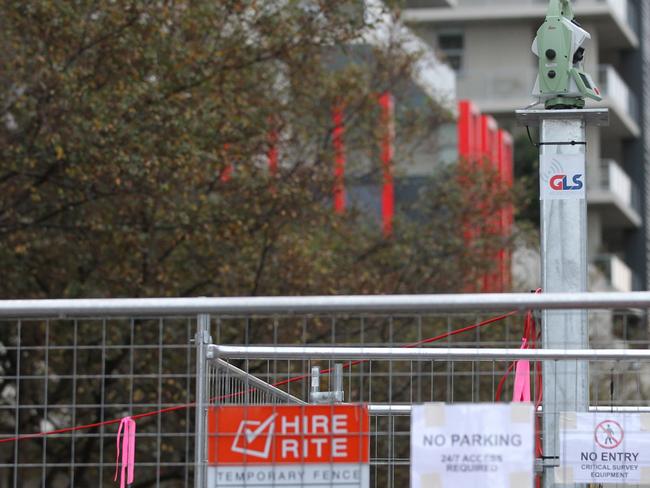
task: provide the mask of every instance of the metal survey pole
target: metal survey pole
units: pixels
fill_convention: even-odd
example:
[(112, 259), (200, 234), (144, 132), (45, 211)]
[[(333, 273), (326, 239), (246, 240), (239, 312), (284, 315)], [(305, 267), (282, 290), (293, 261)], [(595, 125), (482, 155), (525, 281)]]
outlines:
[[(572, 189), (556, 190), (563, 193), (563, 199), (553, 199), (543, 192), (552, 184), (551, 178), (563, 174), (581, 174), (583, 178), (578, 180), (585, 184), (586, 153), (586, 123), (580, 116), (573, 119), (561, 120), (542, 118), (540, 128), (540, 164), (542, 290), (546, 292), (587, 292), (587, 229), (586, 192)], [(589, 404), (589, 386), (588, 365), (586, 361), (543, 362), (543, 397), (544, 457), (554, 461), (559, 454), (558, 418), (560, 412), (574, 412), (587, 411)], [(544, 348), (588, 349), (588, 320), (586, 310), (577, 309), (562, 311), (542, 311), (542, 343)], [(549, 469), (544, 469), (544, 487), (555, 486), (553, 472)], [(554, 179), (565, 186), (574, 186), (572, 177), (567, 181)], [(567, 156), (574, 158), (571, 169), (564, 167)], [(581, 144), (568, 145), (571, 140)]]
[[(540, 130), (540, 171), (542, 287), (544, 292), (585, 292), (587, 288), (587, 213), (586, 190), (586, 129), (588, 125), (606, 125), (608, 121), (608, 110), (594, 109), (590, 110), (537, 110), (516, 112), (519, 122), (527, 126), (538, 126)], [(589, 406), (589, 378), (587, 361), (558, 361), (543, 363), (543, 413), (544, 487), (555, 487), (554, 467), (559, 464), (559, 413), (569, 411), (574, 412), (587, 411)], [(542, 344), (545, 349), (588, 349), (589, 336), (587, 311), (577, 310), (543, 310), (542, 315)]]

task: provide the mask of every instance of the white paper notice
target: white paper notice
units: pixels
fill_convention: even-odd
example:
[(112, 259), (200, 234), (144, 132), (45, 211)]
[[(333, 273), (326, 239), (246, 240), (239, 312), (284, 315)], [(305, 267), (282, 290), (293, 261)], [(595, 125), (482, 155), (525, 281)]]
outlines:
[(586, 198), (585, 161), (585, 154), (579, 154), (568, 155), (558, 154), (542, 154), (540, 157), (540, 199), (544, 200), (553, 199), (582, 199)]
[(556, 483), (572, 484), (580, 482), (610, 484), (650, 484), (650, 414), (628, 413), (623, 414), (607, 413), (584, 413), (568, 412), (560, 415), (560, 467), (555, 472)]
[(534, 416), (533, 405), (526, 403), (507, 404), (456, 404), (452, 405), (436, 404), (413, 405), (411, 421), (411, 488), (449, 488), (506, 487), (529, 488), (533, 487), (534, 455)]

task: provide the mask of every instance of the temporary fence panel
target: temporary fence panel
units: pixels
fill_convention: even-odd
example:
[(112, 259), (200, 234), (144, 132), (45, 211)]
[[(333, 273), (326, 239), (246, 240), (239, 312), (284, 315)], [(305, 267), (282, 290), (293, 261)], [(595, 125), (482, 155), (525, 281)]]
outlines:
[[(235, 376), (241, 378), (242, 372), (250, 368), (252, 377), (262, 377), (281, 388), (297, 379), (301, 381), (308, 376), (313, 367), (319, 367), (326, 371), (334, 370), (333, 365), (342, 364), (345, 372), (343, 382), (346, 402), (367, 404), (371, 415), (370, 432), (370, 457), (372, 486), (396, 486), (408, 484), (410, 472), (410, 413), (413, 404), (425, 402), (464, 403), (477, 398), (476, 391), (481, 388), (489, 393), (483, 401), (494, 401), (501, 381), (507, 379), (502, 398), (509, 401), (512, 395), (512, 376), (507, 376), (508, 367), (514, 360), (531, 360), (533, 364), (545, 362), (552, 371), (560, 363), (588, 361), (592, 367), (592, 410), (602, 412), (650, 412), (647, 387), (638, 390), (639, 397), (621, 401), (614, 392), (619, 391), (621, 384), (632, 382), (638, 385), (643, 375), (639, 369), (640, 364), (648, 365), (650, 351), (646, 349), (629, 350), (536, 350), (459, 348), (417, 349), (374, 347), (259, 347), (216, 346), (209, 351), (208, 356), (240, 365)], [(559, 466), (558, 458), (540, 459), (537, 468)], [(211, 404), (218, 403), (221, 397), (231, 399), (239, 395), (229, 391), (220, 391), (221, 396), (210, 398)], [(598, 385), (605, 383), (609, 397), (599, 401)], [(534, 403), (539, 384), (531, 377), (531, 396)], [(558, 417), (564, 412), (553, 410), (543, 413)], [(304, 397), (299, 395), (294, 401), (304, 401), (309, 398), (306, 392)], [(252, 385), (252, 380), (241, 379), (241, 384)], [(539, 430), (538, 439), (541, 447), (542, 434)], [(538, 414), (541, 418), (541, 407), (537, 404)], [(242, 408), (247, 408), (247, 403), (241, 402)]]
[[(193, 409), (186, 407), (194, 401), (195, 375), (194, 345), (190, 343), (196, 332), (196, 319), (156, 318), (19, 319), (0, 321), (0, 488), (33, 487), (54, 488), (72, 486), (113, 486), (116, 452), (116, 432), (121, 418), (130, 415), (137, 418), (137, 473), (139, 486), (189, 486), (193, 481), (194, 433)], [(96, 427), (70, 431), (69, 427), (96, 423)], [(64, 429), (61, 434), (41, 436), (43, 432)], [(33, 437), (17, 441), (10, 439), (24, 435)], [(163, 415), (151, 415), (162, 410), (168, 411)]]
[[(193, 486), (195, 479), (195, 428), (196, 370), (205, 367), (198, 378), (206, 378), (204, 397), (214, 400), (208, 405), (239, 404), (299, 405), (329, 398), (336, 400), (341, 389), (343, 401), (367, 403), (370, 411), (371, 486), (395, 486), (409, 477), (409, 409), (415, 402), (492, 402), (511, 361), (507, 359), (482, 360), (453, 358), (423, 359), (390, 358), (362, 360), (354, 355), (343, 358), (309, 356), (287, 359), (253, 356), (245, 358), (208, 358), (208, 344), (283, 346), (390, 346), (402, 349), (492, 348), (520, 348), (525, 309), (596, 307), (590, 313), (591, 347), (622, 348), (621, 353), (648, 347), (647, 309), (650, 304), (650, 294), (599, 294), (560, 296), (500, 295), (238, 299), (0, 301), (0, 488), (27, 487), (114, 486), (117, 429), (121, 418), (131, 415), (137, 423), (136, 486), (177, 487)], [(590, 360), (591, 407), (612, 410), (648, 408), (650, 393), (650, 363), (641, 359), (597, 359)], [(313, 396), (312, 368), (319, 367), (319, 395)], [(330, 373), (338, 363), (343, 365), (341, 388)], [(503, 399), (510, 401), (513, 378), (505, 379)], [(207, 337), (195, 337), (200, 323), (207, 326)], [(203, 349), (203, 361), (195, 352)], [(203, 465), (206, 452), (197, 459)]]

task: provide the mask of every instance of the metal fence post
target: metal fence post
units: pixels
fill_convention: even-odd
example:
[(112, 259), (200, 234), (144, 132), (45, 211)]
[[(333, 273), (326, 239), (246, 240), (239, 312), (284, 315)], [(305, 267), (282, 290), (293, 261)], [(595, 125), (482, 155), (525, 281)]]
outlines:
[(206, 391), (206, 366), (208, 345), (212, 342), (210, 334), (210, 314), (199, 314), (197, 317), (197, 330), (195, 338), (196, 350), (196, 387), (195, 410), (195, 477), (194, 488), (205, 488), (206, 450), (207, 443), (206, 416), (206, 408), (207, 404)]

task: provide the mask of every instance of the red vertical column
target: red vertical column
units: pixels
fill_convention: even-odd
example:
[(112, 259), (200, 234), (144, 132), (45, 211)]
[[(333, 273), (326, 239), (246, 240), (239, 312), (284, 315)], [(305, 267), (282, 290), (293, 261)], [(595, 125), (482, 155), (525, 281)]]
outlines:
[(493, 117), (484, 114), (481, 118), (481, 136), (480, 155), (482, 160), (486, 161), (496, 167), (497, 164), (498, 154), (497, 133), (498, 129), (497, 123)]
[(333, 131), (332, 139), (334, 152), (334, 186), (333, 190), (334, 206), (334, 211), (341, 215), (345, 210), (346, 205), (345, 184), (344, 180), (345, 176), (345, 166), (346, 160), (345, 156), (344, 135), (344, 110), (342, 104), (337, 104), (333, 109), (332, 113)]
[(225, 162), (225, 164), (221, 171), (219, 178), (221, 182), (227, 182), (231, 179), (234, 168), (232, 161), (231, 163), (230, 148), (230, 144), (226, 143), (223, 146), (223, 151)]
[[(507, 152), (506, 150), (505, 168), (506, 180), (508, 190), (512, 189), (514, 182), (514, 142), (511, 134), (507, 133), (508, 136), (506, 144)], [(507, 215), (506, 222), (507, 224), (506, 231), (509, 238), (512, 234), (514, 225), (514, 208), (513, 204), (509, 204), (507, 208)], [(506, 284), (505, 290), (509, 290), (512, 286), (512, 255), (510, 251), (507, 253)]]
[[(458, 104), (458, 110), (459, 116), (457, 130), (459, 163), (462, 170), (459, 176), (462, 187), (467, 183), (464, 180), (468, 174), (474, 171), (474, 166), (478, 164), (480, 159), (481, 129), (481, 119), (479, 110), (474, 103), (469, 100), (461, 100)], [(462, 232), (465, 245), (469, 248), (475, 245), (475, 239), (480, 233), (478, 228), (469, 220), (462, 222)], [(477, 283), (467, 283), (466, 292), (477, 292)]]
[(458, 105), (459, 116), (457, 129), (459, 158), (463, 161), (469, 163), (476, 163), (479, 157), (480, 143), (480, 114), (475, 104), (468, 100), (461, 100)]
[(275, 127), (271, 127), (268, 136), (268, 148), (267, 155), (269, 171), (272, 176), (276, 176), (278, 172), (278, 132)]
[[(487, 170), (492, 169), (496, 169), (498, 163), (497, 124), (493, 117), (486, 115), (482, 115), (480, 119), (480, 165)], [(484, 224), (484, 232), (491, 234), (497, 232), (496, 227), (498, 224), (498, 216), (494, 216), (489, 210), (490, 202), (486, 200), (491, 197), (492, 189), (489, 188), (483, 198), (479, 203), (479, 208)], [(484, 274), (482, 281), (482, 291), (487, 292), (492, 292), (497, 291), (498, 286), (496, 284), (498, 277), (498, 271), (492, 271)], [(483, 255), (487, 259), (497, 261), (495, 264), (498, 268), (498, 256), (492, 255), (485, 250)]]
[[(496, 213), (490, 211), (491, 206), (488, 200), (494, 192), (513, 187), (513, 150), (512, 137), (505, 131), (499, 130), (496, 120), (491, 116), (483, 115), (470, 100), (459, 101), (458, 110), (459, 114), (458, 125), (458, 152), (461, 163), (467, 165), (470, 172), (475, 166), (493, 170), (498, 176), (494, 186), (486, 189), (484, 199), (479, 201), (474, 211), (481, 217), (478, 221), (483, 222), (484, 228), (467, 222), (463, 223), (463, 235), (467, 247), (474, 245), (484, 232), (498, 236), (506, 237), (510, 235), (513, 223), (513, 210), (511, 205)], [(466, 291), (474, 291), (479, 288), (483, 291), (500, 291), (508, 289), (511, 283), (510, 254), (504, 249), (491, 253), (486, 249), (477, 251), (482, 252), (485, 258), (494, 261), (494, 270), (478, 278), (477, 287), (471, 286)]]
[(472, 126), (474, 129), (472, 140), (472, 161), (478, 164), (483, 156), (481, 152), (481, 145), (483, 141), (482, 137), (482, 129), (483, 117), (479, 109), (477, 108), (475, 113), (472, 116)]
[(471, 158), (471, 141), (473, 129), (472, 126), (471, 113), (473, 104), (467, 100), (461, 100), (458, 104), (458, 111), (459, 115), (457, 125), (458, 153), (459, 158), (463, 161), (469, 161)]
[(394, 208), (394, 186), (393, 169), (394, 147), (394, 100), (392, 94), (388, 92), (385, 92), (380, 95), (379, 100), (381, 115), (381, 155), (383, 175), (382, 202), (382, 214), (383, 232), (386, 237), (392, 235), (393, 230)]
[[(513, 184), (513, 141), (511, 135), (503, 130), (499, 130), (499, 173), (502, 189), (511, 189)], [(511, 285), (511, 256), (509, 251), (502, 249), (499, 254), (500, 276), (500, 284), (503, 291), (509, 289)], [(512, 205), (508, 205), (500, 211), (500, 233), (505, 239), (511, 235), (514, 221), (514, 212)]]

